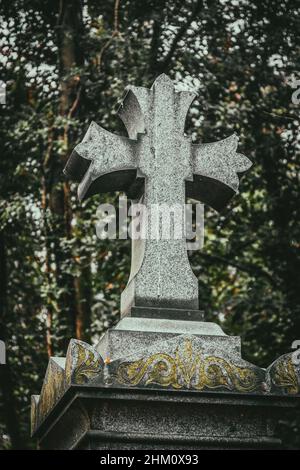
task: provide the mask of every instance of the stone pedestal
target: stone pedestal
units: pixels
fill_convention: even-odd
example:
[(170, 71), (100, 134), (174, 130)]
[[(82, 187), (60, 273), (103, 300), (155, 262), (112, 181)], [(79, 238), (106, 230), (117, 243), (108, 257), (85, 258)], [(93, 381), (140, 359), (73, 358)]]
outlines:
[(281, 448), (282, 442), (276, 428), (279, 419), (291, 412), (297, 405), (297, 399), (233, 395), (217, 393), (154, 391), (131, 390), (100, 387), (72, 386), (53, 410), (36, 433), (41, 449), (67, 449), (130, 450), (135, 449), (152, 450), (233, 449), (266, 449)]
[(32, 396), (32, 425), (33, 435), (38, 438), (41, 449), (164, 449), (279, 448), (282, 444), (277, 426), (278, 420), (286, 418), (300, 406), (300, 367), (293, 359), (292, 353), (281, 356), (267, 369), (262, 369), (242, 359), (240, 338), (225, 335), (220, 327), (213, 323), (196, 321), (193, 314), (190, 321), (162, 319), (158, 319), (150, 315), (146, 318), (137, 315), (122, 319), (115, 328), (107, 331), (95, 348), (76, 340), (71, 340), (66, 358), (50, 358), (41, 394)]

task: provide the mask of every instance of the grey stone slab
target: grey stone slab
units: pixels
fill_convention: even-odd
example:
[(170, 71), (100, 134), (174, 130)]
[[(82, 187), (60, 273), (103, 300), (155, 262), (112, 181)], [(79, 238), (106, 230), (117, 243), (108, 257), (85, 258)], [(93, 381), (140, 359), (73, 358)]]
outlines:
[(179, 450), (190, 449), (258, 449), (281, 448), (288, 444), (283, 441), (278, 426), (279, 420), (291, 418), (297, 407), (296, 400), (285, 398), (280, 399), (264, 396), (259, 397), (225, 396), (194, 393), (154, 391), (116, 390), (101, 387), (90, 389), (83, 386), (72, 386), (61, 403), (51, 413), (41, 428), (35, 433), (41, 449), (90, 449), (107, 450), (116, 449), (120, 450), (149, 449), (155, 450), (174, 449)]
[(194, 321), (172, 320), (162, 319), (125, 317), (116, 325), (115, 330), (120, 330), (165, 333), (190, 334), (199, 335), (203, 335), (224, 336), (225, 334), (218, 324), (210, 322), (200, 322)]
[(181, 320), (199, 321), (204, 321), (204, 311), (188, 309), (174, 309), (148, 307), (132, 307), (126, 316), (141, 318), (154, 318), (174, 320)]

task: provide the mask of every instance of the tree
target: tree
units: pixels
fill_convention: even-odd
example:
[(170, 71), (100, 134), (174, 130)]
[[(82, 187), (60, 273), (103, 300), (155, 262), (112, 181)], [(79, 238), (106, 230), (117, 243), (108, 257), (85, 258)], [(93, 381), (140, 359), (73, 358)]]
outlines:
[[(199, 279), (201, 305), (209, 318), (221, 323), (227, 333), (242, 335), (244, 357), (264, 367), (279, 355), (290, 350), (292, 341), (300, 336), (299, 292), (299, 242), (298, 163), (299, 147), (297, 106), (291, 102), (292, 90), (285, 81), (299, 66), (299, 14), (296, 0), (254, 1), (145, 0), (142, 6), (137, 0), (79, 1), (17, 0), (3, 5), (1, 15), (3, 27), (1, 77), (7, 84), (7, 105), (0, 105), (2, 123), (0, 134), (3, 150), (0, 166), (0, 299), (0, 338), (7, 342), (8, 369), (1, 369), (0, 414), (0, 430), (4, 436), (2, 447), (19, 447), (34, 446), (29, 437), (29, 417), (30, 395), (39, 391), (49, 355), (64, 355), (71, 336), (95, 342), (102, 331), (118, 319), (119, 297), (129, 275), (130, 242), (98, 240), (95, 233), (96, 210), (99, 196), (79, 206), (76, 196), (76, 185), (70, 184), (63, 178), (62, 169), (72, 149), (82, 137), (92, 119), (110, 130), (124, 134), (125, 130), (112, 112), (127, 83), (149, 87), (160, 72), (168, 73), (180, 87), (193, 88), (200, 96), (191, 108), (185, 128), (195, 139), (207, 142), (224, 138), (235, 130), (241, 136), (241, 150), (255, 162), (254, 168), (241, 182), (241, 193), (222, 216), (207, 209), (205, 249), (190, 254), (191, 263)], [(100, 200), (113, 201), (117, 196), (108, 195)]]

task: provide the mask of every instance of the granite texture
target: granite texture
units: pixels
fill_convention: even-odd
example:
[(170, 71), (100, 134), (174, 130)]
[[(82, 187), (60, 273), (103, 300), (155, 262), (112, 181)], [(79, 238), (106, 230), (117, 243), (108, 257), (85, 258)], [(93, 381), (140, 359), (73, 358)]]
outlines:
[(169, 333), (201, 335), (206, 335), (223, 336), (224, 334), (220, 326), (212, 322), (205, 322), (177, 320), (172, 319), (152, 318), (145, 318), (125, 317), (116, 325), (115, 330), (137, 331), (144, 332), (165, 333)]
[[(93, 122), (81, 143), (76, 146), (65, 168), (66, 175), (81, 182), (78, 188), (79, 200), (95, 194), (108, 191), (125, 190), (134, 197), (139, 198), (148, 212), (143, 221), (143, 225), (146, 235), (132, 241), (132, 256), (131, 271), (128, 283), (121, 297), (121, 312), (124, 316), (129, 313), (132, 306), (173, 308), (197, 310), (199, 305), (198, 292), (198, 282), (189, 264), (185, 235), (185, 207), (186, 195), (198, 199), (220, 211), (238, 190), (239, 182), (239, 175), (251, 166), (250, 160), (237, 152), (238, 137), (234, 135), (220, 142), (205, 144), (192, 144), (191, 138), (184, 134), (185, 119), (189, 108), (196, 95), (188, 92), (175, 93), (173, 82), (163, 73), (155, 81), (151, 89), (129, 86), (118, 113), (128, 131), (129, 139), (108, 132)], [(176, 235), (165, 239), (161, 223), (170, 217), (170, 230), (172, 235), (176, 230)], [(155, 220), (159, 221), (158, 233), (155, 229)]]
[(117, 327), (109, 330), (105, 333), (95, 348), (105, 360), (112, 362), (121, 359), (126, 360), (136, 354), (140, 354), (146, 357), (154, 352), (159, 352), (171, 339), (175, 348), (181, 337), (186, 336), (191, 336), (201, 343), (201, 347), (206, 351), (222, 353), (224, 351), (239, 358), (241, 357), (241, 341), (239, 337), (220, 334), (220, 330), (218, 330), (218, 335), (190, 335), (182, 334), (179, 326), (177, 333), (173, 331), (166, 332), (123, 330)]
[(208, 394), (196, 392), (144, 390), (132, 390), (97, 387), (76, 386), (72, 385), (61, 402), (53, 410), (35, 434), (41, 449), (132, 450), (136, 449), (153, 450), (242, 449), (265, 449), (284, 448), (286, 444), (282, 440), (278, 423), (280, 419), (287, 419), (299, 409), (299, 404), (295, 398), (289, 397), (252, 396)]

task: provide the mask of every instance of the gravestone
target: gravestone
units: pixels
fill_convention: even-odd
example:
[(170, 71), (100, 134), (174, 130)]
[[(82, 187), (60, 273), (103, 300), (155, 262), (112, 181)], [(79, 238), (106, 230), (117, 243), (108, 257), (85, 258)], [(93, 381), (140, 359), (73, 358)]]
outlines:
[[(81, 143), (76, 146), (65, 168), (66, 176), (79, 182), (78, 195), (80, 200), (106, 191), (125, 191), (132, 200), (139, 200), (150, 213), (153, 205), (182, 208), (177, 223), (181, 237), (165, 239), (146, 236), (132, 240), (132, 264), (128, 284), (121, 296), (121, 319), (115, 327), (107, 331), (95, 347), (75, 339), (71, 341), (65, 358), (50, 358), (41, 393), (32, 397), (32, 433), (38, 438), (41, 448), (86, 449), (140, 449), (267, 448), (282, 446), (281, 437), (276, 427), (278, 419), (299, 407), (300, 383), (300, 366), (292, 354), (283, 355), (265, 370), (242, 359), (241, 342), (239, 337), (227, 336), (217, 324), (205, 321), (198, 293), (198, 284), (189, 264), (186, 248), (184, 206), (187, 196), (196, 199), (220, 211), (238, 191), (240, 175), (251, 167), (251, 161), (237, 152), (238, 138), (234, 135), (216, 143), (194, 144), (184, 133), (186, 115), (195, 95), (188, 92), (177, 93), (171, 80), (165, 75), (160, 75), (150, 89), (129, 86), (118, 113), (128, 132), (128, 138), (114, 135), (92, 122)], [(163, 212), (158, 221), (163, 223)]]

